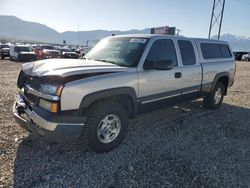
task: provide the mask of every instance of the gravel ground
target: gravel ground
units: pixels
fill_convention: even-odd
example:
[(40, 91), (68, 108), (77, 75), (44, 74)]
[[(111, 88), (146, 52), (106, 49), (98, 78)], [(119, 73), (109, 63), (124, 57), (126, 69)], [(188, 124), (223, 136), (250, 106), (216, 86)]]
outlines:
[(126, 138), (121, 146), (109, 153), (103, 154), (97, 154), (86, 150), (85, 146), (75, 145), (51, 145), (40, 139), (34, 139), (16, 124), (11, 113), (11, 109), (17, 90), (15, 84), (20, 64), (1, 59), (0, 64), (0, 179), (0, 187), (199, 187), (250, 187), (250, 108), (250, 63), (244, 62), (237, 62), (237, 71), (235, 83), (229, 91), (221, 108), (214, 111), (203, 109), (201, 100), (185, 103), (172, 107), (139, 116), (135, 119), (130, 121), (130, 128)]

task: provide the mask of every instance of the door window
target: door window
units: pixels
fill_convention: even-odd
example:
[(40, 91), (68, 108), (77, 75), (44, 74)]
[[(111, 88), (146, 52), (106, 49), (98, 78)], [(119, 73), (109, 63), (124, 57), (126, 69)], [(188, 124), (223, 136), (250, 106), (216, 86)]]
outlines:
[(163, 60), (171, 60), (175, 67), (176, 66), (178, 65), (177, 60), (176, 53), (173, 41), (169, 39), (160, 39), (158, 40), (157, 40), (153, 43), (146, 59), (146, 63), (145, 63), (144, 67), (147, 66), (153, 65), (156, 61)]

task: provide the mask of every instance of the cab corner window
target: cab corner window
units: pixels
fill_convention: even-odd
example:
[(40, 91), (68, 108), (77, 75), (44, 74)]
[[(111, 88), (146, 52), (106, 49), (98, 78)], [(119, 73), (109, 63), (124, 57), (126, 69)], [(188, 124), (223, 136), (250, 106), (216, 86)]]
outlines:
[(186, 40), (180, 40), (179, 39), (178, 44), (180, 51), (182, 60), (182, 64), (185, 65), (192, 65), (196, 64), (196, 59), (194, 50), (193, 46), (191, 42)]

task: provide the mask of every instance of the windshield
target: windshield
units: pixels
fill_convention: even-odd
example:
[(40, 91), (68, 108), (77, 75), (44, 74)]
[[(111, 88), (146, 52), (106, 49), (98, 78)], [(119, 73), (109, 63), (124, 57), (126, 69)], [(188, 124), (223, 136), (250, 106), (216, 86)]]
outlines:
[(62, 52), (72, 52), (68, 49), (61, 49)]
[(9, 48), (9, 46), (7, 45), (2, 45), (1, 48)]
[(48, 49), (53, 50), (55, 48), (52, 46), (41, 46), (41, 49)]
[(15, 47), (15, 51), (18, 52), (29, 52), (32, 50), (28, 47)]
[(86, 59), (99, 61), (111, 63), (121, 66), (131, 67), (135, 67), (138, 65), (139, 61), (148, 41), (148, 39), (142, 38), (133, 38), (129, 37), (129, 38), (122, 37), (118, 38), (119, 37), (115, 38), (111, 38), (105, 39), (98, 43), (85, 57)]

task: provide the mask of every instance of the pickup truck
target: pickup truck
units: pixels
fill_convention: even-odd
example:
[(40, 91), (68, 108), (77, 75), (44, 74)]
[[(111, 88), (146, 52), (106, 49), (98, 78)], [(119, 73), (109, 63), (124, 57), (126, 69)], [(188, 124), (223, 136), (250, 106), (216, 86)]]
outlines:
[(82, 59), (51, 59), (23, 64), (18, 78), (17, 85), (21, 90), (13, 106), (13, 115), (23, 128), (35, 135), (44, 137), (50, 142), (68, 142), (82, 140), (95, 152), (107, 152), (118, 146), (125, 137), (128, 129), (128, 120), (139, 114), (178, 103), (183, 101), (204, 98), (204, 107), (211, 109), (216, 109), (220, 107), (229, 87), (233, 85), (236, 65), (232, 51), (228, 43), (216, 40), (188, 38), (163, 35), (125, 35), (108, 37), (102, 40)]
[(60, 56), (60, 51), (55, 49), (55, 47), (50, 45), (41, 45), (39, 50), (38, 48), (38, 59), (42, 59), (55, 58), (59, 58)]

